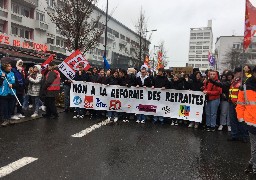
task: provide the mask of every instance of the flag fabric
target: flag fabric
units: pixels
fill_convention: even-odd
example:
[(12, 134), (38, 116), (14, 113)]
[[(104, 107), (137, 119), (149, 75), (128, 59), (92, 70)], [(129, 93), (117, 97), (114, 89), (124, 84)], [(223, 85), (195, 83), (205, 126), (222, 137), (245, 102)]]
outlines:
[(209, 52), (208, 55), (208, 60), (211, 66), (214, 66), (216, 61), (215, 57)]
[(144, 65), (145, 65), (150, 68), (150, 66), (149, 61), (150, 63), (149, 57), (150, 56), (146, 55), (144, 61)]
[(104, 65), (105, 69), (108, 69), (106, 70), (110, 69), (110, 66), (106, 58), (106, 56), (103, 56), (104, 61)]
[(164, 68), (163, 63), (163, 55), (161, 51), (159, 51), (158, 54), (158, 59), (157, 70), (161, 68)]
[(50, 55), (46, 61), (41, 65), (41, 73), (44, 74), (45, 73), (47, 69), (49, 64), (54, 60), (54, 55)]
[(250, 46), (252, 39), (256, 32), (256, 8), (251, 4), (250, 0), (246, 0), (246, 6), (245, 19), (245, 23), (244, 38), (243, 47), (244, 45), (244, 50), (245, 50)]
[(91, 67), (89, 63), (82, 54), (80, 50), (77, 50), (74, 52), (68, 57), (58, 66), (60, 71), (69, 79), (71, 80), (75, 77), (75, 73), (79, 68), (80, 64), (81, 66), (81, 63), (86, 71)]

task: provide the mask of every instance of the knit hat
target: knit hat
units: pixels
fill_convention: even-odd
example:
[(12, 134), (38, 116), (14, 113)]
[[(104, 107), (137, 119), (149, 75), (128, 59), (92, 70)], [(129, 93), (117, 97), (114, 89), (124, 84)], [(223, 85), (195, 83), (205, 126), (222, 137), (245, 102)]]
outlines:
[(145, 68), (147, 72), (148, 70), (148, 66), (146, 65), (142, 65), (140, 69), (141, 70)]
[(35, 65), (33, 66), (37, 68), (39, 73), (41, 73), (41, 66), (39, 65)]

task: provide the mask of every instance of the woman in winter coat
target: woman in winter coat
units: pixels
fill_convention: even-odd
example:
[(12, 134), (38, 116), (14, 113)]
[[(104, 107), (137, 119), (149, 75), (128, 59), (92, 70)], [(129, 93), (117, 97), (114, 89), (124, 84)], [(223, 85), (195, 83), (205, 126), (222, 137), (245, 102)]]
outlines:
[(34, 113), (30, 116), (33, 118), (38, 117), (39, 110), (40, 104), (39, 106), (40, 96), (40, 91), (42, 83), (42, 82), (41, 65), (35, 65), (33, 71), (33, 73), (28, 76), (29, 85), (28, 86), (28, 94), (31, 98), (33, 103), (34, 111)]
[(207, 96), (206, 111), (206, 119), (207, 131), (215, 131), (216, 125), (217, 114), (218, 108), (220, 104), (220, 97), (222, 93), (222, 88), (212, 83), (211, 81), (215, 81), (219, 82), (218, 77), (218, 75), (216, 71), (210, 71), (209, 74), (209, 78), (205, 83), (204, 89), (203, 93)]
[(7, 62), (2, 64), (0, 72), (1, 79), (0, 90), (0, 98), (1, 114), (3, 122), (1, 125), (2, 126), (6, 126), (13, 123), (10, 119), (11, 119), (11, 113), (15, 104), (16, 101), (15, 96), (16, 90), (14, 89), (15, 87), (15, 76), (13, 72), (11, 71), (12, 67), (10, 63)]

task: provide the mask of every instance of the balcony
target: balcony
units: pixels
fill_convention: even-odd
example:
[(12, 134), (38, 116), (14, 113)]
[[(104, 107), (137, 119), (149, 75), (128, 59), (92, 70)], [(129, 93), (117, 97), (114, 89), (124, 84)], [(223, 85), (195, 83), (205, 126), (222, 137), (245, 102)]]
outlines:
[(120, 39), (119, 42), (121, 44), (125, 46), (127, 45), (127, 42), (124, 40)]
[(115, 41), (115, 36), (110, 33), (107, 34), (108, 39), (113, 40), (111, 41)]
[(0, 8), (0, 17), (2, 17), (7, 18), (8, 14), (8, 11), (4, 9)]
[(48, 29), (48, 24), (44, 22), (37, 20), (35, 22), (35, 29), (42, 30), (43, 31), (47, 31)]
[(22, 20), (22, 16), (15, 14), (11, 14), (11, 18), (13, 21), (20, 22), (21, 24)]
[(66, 53), (66, 51), (64, 47), (61, 47), (50, 45), (50, 50), (52, 51), (56, 51), (54, 52), (58, 51), (56, 52)]
[(15, 0), (13, 1), (17, 2), (22, 5), (26, 5), (25, 6), (34, 8), (38, 7), (38, 1), (40, 0)]

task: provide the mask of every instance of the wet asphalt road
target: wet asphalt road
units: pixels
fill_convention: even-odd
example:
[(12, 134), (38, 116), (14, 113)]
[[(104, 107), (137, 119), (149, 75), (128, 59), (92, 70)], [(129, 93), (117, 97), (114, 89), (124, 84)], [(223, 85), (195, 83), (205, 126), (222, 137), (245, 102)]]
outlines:
[(154, 125), (149, 122), (144, 125), (139, 125), (134, 122), (126, 123), (120, 122), (114, 125), (112, 124), (102, 127), (82, 138), (75, 138), (70, 136), (105, 119), (92, 120), (86, 119), (72, 119), (72, 114), (64, 114), (63, 112), (58, 120), (52, 120), (40, 119), (19, 124), (5, 128), (0, 128), (0, 167), (5, 166), (23, 157), (33, 157), (38, 158), (38, 160), (4, 177), (3, 179), (29, 179), (34, 180), (47, 179), (74, 179), (103, 180), (143, 179), (147, 180), (156, 179), (176, 179), (180, 180), (193, 179), (224, 179), (222, 180), (235, 179), (240, 180), (249, 178), (243, 172), (246, 166), (250, 156), (250, 145), (239, 142), (227, 142), (227, 132), (207, 132), (200, 130), (195, 130), (182, 127), (175, 127), (168, 125)]

